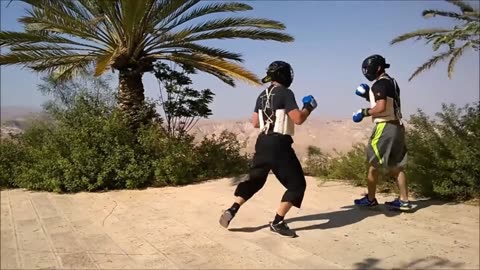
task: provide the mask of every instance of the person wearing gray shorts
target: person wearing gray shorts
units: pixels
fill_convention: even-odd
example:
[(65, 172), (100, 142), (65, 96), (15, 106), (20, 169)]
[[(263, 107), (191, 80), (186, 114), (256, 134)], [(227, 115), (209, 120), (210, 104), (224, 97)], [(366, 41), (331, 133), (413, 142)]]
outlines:
[(364, 98), (371, 103), (371, 107), (358, 110), (353, 115), (353, 122), (360, 122), (365, 117), (371, 116), (375, 126), (368, 142), (366, 149), (367, 158), (370, 165), (368, 173), (368, 194), (363, 197), (354, 201), (354, 205), (368, 207), (377, 206), (378, 202), (375, 196), (379, 169), (386, 169), (390, 175), (394, 176), (397, 180), (399, 187), (400, 194), (399, 198), (385, 204), (390, 207), (402, 210), (410, 210), (412, 207), (408, 199), (408, 195), (407, 182), (404, 170), (407, 160), (407, 149), (405, 141), (405, 128), (402, 122), (400, 95), (400, 89), (395, 79), (388, 75), (384, 69), (391, 67), (386, 62), (385, 58), (379, 55), (371, 55), (364, 60), (362, 64), (362, 72), (367, 79), (374, 82), (371, 88), (366, 84), (361, 84), (356, 90), (356, 94)]

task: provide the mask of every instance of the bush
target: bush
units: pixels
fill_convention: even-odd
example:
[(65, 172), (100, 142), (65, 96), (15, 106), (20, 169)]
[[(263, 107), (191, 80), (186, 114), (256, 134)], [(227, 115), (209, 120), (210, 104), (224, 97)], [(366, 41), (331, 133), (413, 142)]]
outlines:
[(420, 110), (411, 119), (412, 127), (408, 133), (409, 163), (407, 170), (407, 176), (416, 190), (425, 195), (462, 200), (480, 197), (480, 105), (476, 103), (459, 109), (454, 105), (442, 105), (442, 112), (436, 114), (438, 120), (431, 119)]
[(167, 136), (162, 136), (154, 146), (162, 157), (157, 158), (154, 164), (155, 176), (155, 185), (159, 186), (172, 185), (182, 185), (194, 182), (197, 178), (199, 173), (198, 162), (199, 157), (195, 153), (193, 142), (193, 138), (190, 136), (185, 136), (178, 138)]
[(16, 185), (23, 188), (61, 192), (93, 191), (122, 188), (135, 188), (147, 185), (153, 177), (151, 171), (148, 157), (143, 156), (140, 145), (135, 143), (135, 136), (122, 121), (118, 112), (108, 107), (93, 103), (89, 95), (79, 95), (73, 107), (63, 110), (54, 106), (47, 110), (52, 113), (54, 119), (53, 123), (39, 121), (26, 130), (24, 134), (19, 138), (18, 143), (26, 152), (23, 164), (19, 165), (19, 170), (15, 180)]
[(170, 137), (158, 122), (153, 122), (149, 125), (141, 127), (136, 134), (132, 132), (123, 121), (119, 111), (88, 93), (76, 95), (74, 102), (69, 103), (69, 107), (50, 102), (45, 110), (52, 116), (52, 121), (36, 120), (14, 141), (2, 141), (0, 157), (0, 186), (5, 187), (18, 187), (36, 190), (63, 192), (93, 191), (128, 188), (138, 188), (153, 185), (161, 186), (168, 185), (181, 185), (208, 178), (218, 178), (242, 173), (247, 164), (246, 157), (240, 154), (241, 145), (232, 133), (224, 132), (218, 137), (205, 138), (200, 144), (194, 145), (192, 136)]
[(329, 173), (330, 166), (330, 161), (331, 157), (322, 152), (321, 149), (315, 146), (308, 146), (307, 151), (307, 159), (305, 165), (304, 171), (306, 175), (326, 177)]
[[(306, 171), (312, 175), (326, 179), (345, 180), (352, 182), (356, 186), (367, 186), (367, 175), (369, 166), (366, 157), (365, 151), (366, 145), (359, 143), (353, 145), (351, 150), (345, 153), (336, 153), (335, 157), (322, 153), (320, 149), (310, 146), (308, 150), (308, 157), (306, 163)], [(386, 191), (392, 188), (391, 182), (389, 178), (384, 172), (380, 171), (379, 173), (378, 186), (382, 191)]]
[(155, 135), (150, 134), (142, 137), (143, 146), (147, 149), (154, 149), (151, 154), (156, 160), (154, 165), (156, 186), (175, 185), (182, 185), (191, 183), (196, 181), (208, 179), (235, 176), (246, 172), (248, 168), (248, 157), (240, 153), (242, 146), (233, 133), (224, 131), (217, 137), (215, 134), (210, 137), (206, 137), (197, 145), (193, 144), (194, 136), (186, 135), (180, 137), (162, 136)]
[(224, 130), (218, 137), (214, 133), (210, 138), (205, 136), (204, 140), (195, 148), (196, 155), (201, 158), (198, 164), (200, 173), (198, 178), (203, 179), (226, 177), (235, 176), (246, 173), (248, 172), (249, 164), (249, 159), (248, 155), (242, 155), (241, 150), (245, 145), (239, 142), (235, 134)]
[[(419, 110), (417, 114), (412, 116), (410, 121), (411, 127), (407, 131), (408, 162), (406, 172), (410, 190), (421, 195), (448, 199), (463, 200), (480, 197), (480, 107), (478, 103), (474, 105), (468, 105), (460, 109), (453, 105), (448, 106), (444, 104), (441, 113), (437, 113), (438, 121), (433, 120)], [(324, 154), (318, 149), (313, 147), (309, 148), (306, 171), (315, 176), (328, 179), (343, 179), (351, 181), (356, 185), (366, 186), (368, 164), (366, 160), (364, 144), (357, 144), (348, 152), (333, 158)], [(379, 180), (379, 186), (385, 190), (391, 189), (395, 180), (380, 173)]]
[(15, 179), (17, 178), (18, 174), (18, 167), (24, 162), (25, 158), (25, 153), (24, 148), (10, 140), (2, 140), (2, 143), (0, 143), (0, 187), (8, 187), (6, 188), (16, 187)]

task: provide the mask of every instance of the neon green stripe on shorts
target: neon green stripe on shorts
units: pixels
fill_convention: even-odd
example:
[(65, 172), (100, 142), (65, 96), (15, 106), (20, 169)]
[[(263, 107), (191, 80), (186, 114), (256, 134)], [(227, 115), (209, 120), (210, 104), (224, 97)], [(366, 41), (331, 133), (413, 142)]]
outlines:
[(378, 149), (378, 142), (383, 133), (384, 127), (385, 129), (386, 123), (384, 122), (382, 122), (377, 124), (375, 134), (373, 139), (372, 140), (371, 145), (378, 160), (380, 164), (383, 164), (383, 161)]

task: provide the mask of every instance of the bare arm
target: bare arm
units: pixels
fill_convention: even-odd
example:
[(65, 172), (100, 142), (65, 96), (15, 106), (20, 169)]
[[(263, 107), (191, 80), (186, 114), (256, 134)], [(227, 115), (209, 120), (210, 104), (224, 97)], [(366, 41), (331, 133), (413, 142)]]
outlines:
[(368, 110), (369, 115), (374, 116), (375, 118), (375, 116), (384, 112), (385, 112), (386, 108), (386, 99), (380, 99), (376, 101), (376, 105), (372, 108)]
[(255, 112), (252, 114), (252, 118), (251, 120), (254, 127), (254, 128), (258, 128), (260, 127), (258, 114), (259, 113)]
[(306, 109), (298, 110), (300, 109), (294, 109), (290, 111), (289, 111), (288, 115), (296, 125), (300, 125), (303, 124), (310, 114), (310, 112)]

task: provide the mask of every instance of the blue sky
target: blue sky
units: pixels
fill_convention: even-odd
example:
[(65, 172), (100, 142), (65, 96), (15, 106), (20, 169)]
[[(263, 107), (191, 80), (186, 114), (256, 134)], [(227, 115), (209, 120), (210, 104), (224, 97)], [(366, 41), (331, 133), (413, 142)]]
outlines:
[[(408, 116), (420, 108), (430, 114), (440, 111), (442, 102), (462, 105), (479, 99), (479, 52), (467, 51), (457, 64), (453, 79), (449, 80), (447, 76), (447, 63), (441, 63), (408, 83), (409, 76), (416, 68), (433, 55), (430, 45), (426, 45), (420, 41), (409, 41), (393, 46), (389, 45), (389, 41), (396, 36), (419, 28), (452, 26), (454, 21), (443, 18), (423, 19), (420, 13), (425, 9), (440, 9), (455, 10), (454, 5), (441, 1), (249, 1), (255, 10), (238, 14), (279, 20), (287, 25), (286, 31), (295, 37), (294, 43), (284, 43), (242, 40), (214, 41), (208, 43), (219, 47), (242, 53), (245, 60), (244, 66), (262, 77), (269, 63), (275, 60), (289, 61), (295, 70), (295, 78), (291, 87), (295, 94), (299, 107), (302, 96), (310, 94), (315, 96), (320, 107), (313, 113), (318, 117), (350, 118), (353, 111), (368, 105), (365, 101), (354, 95), (354, 91), (358, 84), (368, 81), (362, 75), (360, 67), (364, 58), (375, 53), (384, 55), (391, 66), (388, 72), (397, 79), (402, 91), (402, 103), (404, 116)], [(259, 87), (255, 88), (240, 82), (233, 88), (223, 83), (211, 75), (194, 75), (194, 87), (198, 89), (210, 88), (216, 95), (212, 108), (214, 119), (245, 118), (251, 115), (256, 97), (263, 88)], [(25, 69), (10, 66), (1, 68), (1, 106), (28, 106), (39, 107), (47, 99), (36, 90), (36, 86), (40, 81), (40, 76)], [(1, 1), (1, 30), (22, 30), (21, 25), (17, 24), (17, 19), (24, 14), (24, 6), (15, 1), (6, 9), (6, 1)], [(147, 97), (158, 98), (157, 83), (152, 75), (146, 74), (144, 80)]]

